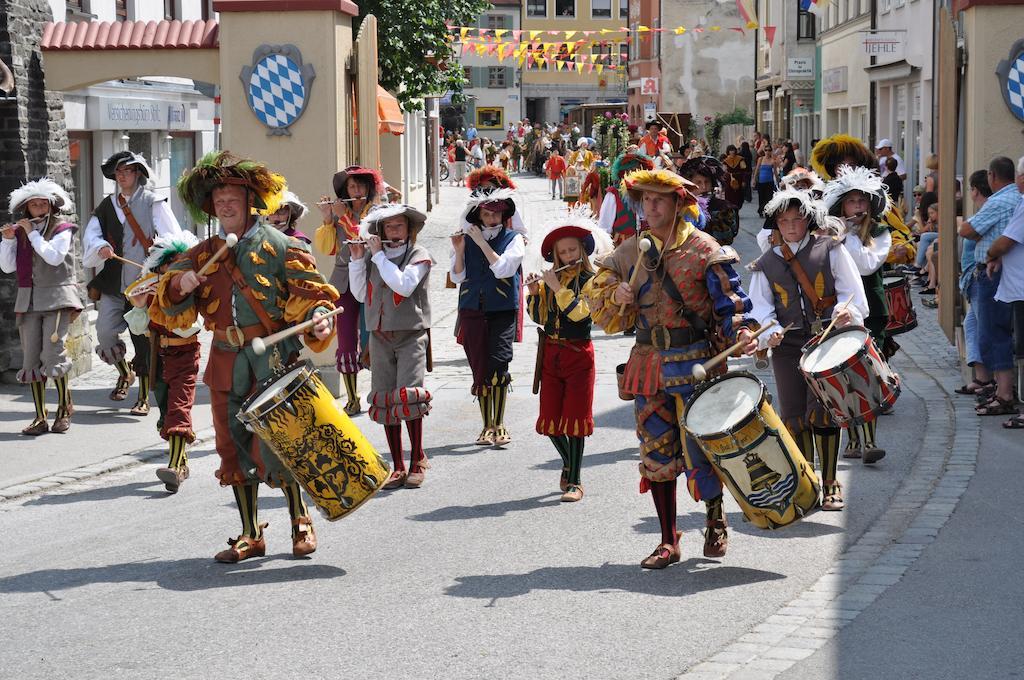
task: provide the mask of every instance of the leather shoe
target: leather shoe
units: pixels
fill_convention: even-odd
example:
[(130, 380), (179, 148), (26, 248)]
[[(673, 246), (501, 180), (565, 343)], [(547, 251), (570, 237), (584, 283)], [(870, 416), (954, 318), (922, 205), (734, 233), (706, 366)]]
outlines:
[(866, 446), (863, 450), (863, 458), (862, 463), (868, 465), (873, 464), (885, 457), (886, 451), (876, 446)]
[(156, 473), (159, 480), (164, 482), (166, 490), (172, 494), (177, 493), (182, 482), (189, 478), (190, 472), (187, 465), (177, 469), (167, 467), (159, 468)]
[(304, 557), (316, 551), (317, 547), (317, 540), (311, 519), (308, 515), (296, 519), (292, 522), (293, 530), (292, 536), (293, 544), (293, 556), (298, 557)]
[(264, 523), (259, 526), (261, 534), (258, 540), (243, 534), (234, 539), (228, 539), (229, 548), (216, 554), (214, 558), (217, 562), (226, 563), (236, 563), (252, 557), (260, 557), (265, 556), (266, 548), (264, 531), (269, 523)]
[(412, 463), (411, 469), (404, 483), (405, 488), (419, 488), (423, 483), (425, 479), (425, 469), (429, 467), (428, 461), (424, 458)]
[(22, 435), (33, 436), (37, 436), (48, 432), (49, 428), (48, 421), (44, 418), (37, 418), (27, 427), (22, 430)]
[(109, 399), (115, 401), (122, 401), (126, 399), (129, 388), (134, 382), (136, 377), (134, 372), (129, 372), (125, 377), (119, 378), (115, 386), (115, 387), (109, 395)]
[(50, 429), (51, 432), (58, 433), (64, 433), (70, 428), (70, 412), (58, 411), (54, 422)]
[(679, 541), (682, 533), (677, 531), (675, 544), (660, 544), (653, 553), (641, 562), (641, 567), (645, 569), (663, 569), (674, 563), (679, 562), (680, 558)]
[(581, 500), (584, 494), (582, 485), (569, 484), (560, 499), (561, 502), (576, 502)]
[(145, 416), (149, 414), (150, 410), (150, 406), (147, 402), (139, 401), (130, 409), (129, 413), (132, 415), (141, 416)]
[(710, 520), (707, 523), (707, 528), (705, 533), (704, 556), (710, 558), (720, 558), (726, 555), (728, 543), (728, 538), (727, 525), (724, 519)]
[(408, 473), (406, 470), (393, 470), (388, 480), (382, 488), (385, 490), (391, 490), (403, 487), (404, 486)]

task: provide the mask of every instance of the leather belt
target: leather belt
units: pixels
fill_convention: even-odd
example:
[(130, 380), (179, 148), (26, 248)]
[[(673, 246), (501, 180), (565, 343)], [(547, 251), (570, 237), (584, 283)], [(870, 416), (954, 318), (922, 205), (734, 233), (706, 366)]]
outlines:
[(555, 345), (565, 346), (570, 349), (577, 352), (583, 351), (583, 349), (590, 340), (586, 339), (569, 339), (551, 336), (546, 336), (546, 342)]
[(194, 335), (187, 337), (174, 337), (161, 335), (157, 337), (160, 348), (183, 346), (198, 343), (198, 336)]
[(241, 349), (250, 343), (253, 338), (265, 336), (266, 332), (261, 324), (252, 324), (254, 325), (240, 327), (236, 326), (229, 326), (223, 329), (218, 328), (214, 329), (213, 334), (214, 340), (235, 349)]
[(671, 348), (681, 348), (695, 343), (703, 339), (703, 335), (699, 334), (690, 327), (676, 328), (667, 328), (663, 326), (655, 326), (651, 328), (637, 328), (635, 338), (637, 344), (650, 345), (659, 350), (667, 350)]

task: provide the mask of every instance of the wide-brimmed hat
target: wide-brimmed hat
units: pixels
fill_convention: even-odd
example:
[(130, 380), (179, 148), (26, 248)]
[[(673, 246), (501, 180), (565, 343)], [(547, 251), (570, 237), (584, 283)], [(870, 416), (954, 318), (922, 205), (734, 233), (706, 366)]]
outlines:
[(356, 165), (351, 165), (333, 175), (332, 182), (332, 187), (337, 198), (348, 198), (346, 187), (347, 180), (351, 177), (359, 177), (370, 183), (373, 195), (367, 197), (370, 199), (380, 196), (384, 191), (384, 185), (382, 175), (376, 170)]
[(293, 222), (301, 219), (309, 212), (307, 207), (296, 194), (289, 190), (285, 190), (282, 195), (280, 206), (289, 208), (291, 212), (291, 221)]
[(891, 202), (881, 177), (875, 170), (857, 166), (842, 165), (837, 170), (838, 176), (826, 184), (822, 200), (825, 208), (830, 215), (841, 216), (842, 208), (842, 198), (852, 191), (858, 191), (866, 195), (870, 202), (872, 218), (879, 219), (889, 207)]
[(51, 212), (56, 212), (63, 208), (70, 210), (72, 206), (72, 200), (66, 191), (53, 180), (47, 177), (43, 177), (38, 180), (27, 182), (9, 194), (9, 212), (12, 216), (25, 207), (28, 201), (36, 198), (45, 199), (51, 204)]
[(648, 130), (652, 127), (651, 126), (657, 125), (659, 128), (663, 127), (662, 123), (660, 121), (656, 120), (652, 120), (645, 123), (645, 129)]
[(229, 151), (210, 151), (201, 158), (195, 167), (183, 173), (177, 184), (177, 188), (180, 198), (195, 221), (200, 223), (208, 216), (215, 217), (212, 202), (212, 192), (218, 187), (232, 185), (245, 187), (251, 193), (253, 206), (258, 211), (268, 214), (278, 209), (286, 183), (284, 177), (271, 171), (265, 164), (257, 161), (236, 157)]
[(579, 239), (587, 256), (596, 254), (601, 255), (612, 250), (613, 246), (610, 237), (602, 230), (598, 226), (593, 213), (587, 205), (581, 204), (569, 210), (567, 214), (554, 217), (547, 221), (542, 229), (544, 235), (540, 245), (540, 253), (543, 259), (551, 263), (554, 258), (553, 250), (556, 243), (563, 238), (575, 237)]
[(680, 174), (686, 177), (699, 174), (709, 178), (712, 182), (714, 186), (721, 186), (724, 181), (727, 172), (724, 164), (715, 157), (705, 155), (690, 159), (684, 162), (679, 170)]
[(145, 184), (147, 179), (151, 177), (151, 170), (142, 155), (127, 150), (116, 152), (106, 159), (101, 165), (101, 173), (108, 179), (114, 180), (116, 170), (120, 167), (130, 165), (138, 166), (142, 176), (139, 179), (139, 184)]
[(427, 218), (426, 214), (409, 205), (401, 204), (381, 204), (371, 208), (360, 224), (360, 232), (363, 237), (369, 235), (382, 236), (380, 223), (392, 217), (405, 216), (409, 225), (409, 236), (410, 240), (414, 239), (423, 228)]
[(777, 229), (777, 217), (790, 208), (797, 207), (802, 215), (808, 219), (808, 230), (821, 229), (830, 226), (827, 212), (821, 201), (814, 198), (809, 192), (790, 187), (786, 187), (777, 191), (765, 206), (764, 211), (765, 220), (763, 229)]
[(484, 166), (469, 173), (465, 179), (466, 186), (471, 192), (485, 184), (493, 184), (496, 188), (513, 189), (517, 189), (510, 176), (500, 167), (493, 165), (484, 165)]
[(504, 222), (508, 220), (516, 213), (516, 205), (514, 199), (515, 191), (507, 188), (495, 189), (481, 187), (471, 194), (466, 206), (466, 221), (481, 227), (482, 223), (480, 216), (481, 208), (497, 212), (502, 212)]
[(808, 181), (812, 184), (807, 190), (821, 192), (825, 190), (825, 185), (820, 176), (812, 170), (811, 170), (799, 166), (794, 168), (781, 179), (780, 183), (782, 187), (790, 187), (800, 189), (796, 185), (801, 182)]
[(652, 159), (639, 151), (628, 151), (615, 158), (610, 170), (610, 178), (613, 183), (618, 184), (622, 179), (623, 175), (638, 169), (652, 170), (654, 166)]
[(815, 145), (811, 153), (811, 166), (824, 181), (832, 180), (836, 176), (838, 166), (852, 160), (854, 165), (870, 168), (876, 167), (875, 155), (861, 139), (839, 133), (821, 140)]
[(640, 204), (643, 192), (652, 192), (668, 194), (675, 194), (681, 201), (681, 207), (695, 204), (697, 199), (693, 191), (697, 188), (694, 184), (671, 170), (662, 169), (654, 170), (637, 170), (627, 174), (622, 181), (620, 193), (628, 196), (636, 204)]

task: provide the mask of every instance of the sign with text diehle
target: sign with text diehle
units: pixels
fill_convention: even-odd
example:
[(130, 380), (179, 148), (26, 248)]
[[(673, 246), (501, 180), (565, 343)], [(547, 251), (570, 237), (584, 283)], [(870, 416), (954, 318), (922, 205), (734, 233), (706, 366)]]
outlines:
[(876, 57), (881, 64), (905, 59), (905, 45), (907, 37), (906, 31), (898, 30), (890, 31), (867, 31), (861, 32), (861, 39), (863, 52), (870, 57)]

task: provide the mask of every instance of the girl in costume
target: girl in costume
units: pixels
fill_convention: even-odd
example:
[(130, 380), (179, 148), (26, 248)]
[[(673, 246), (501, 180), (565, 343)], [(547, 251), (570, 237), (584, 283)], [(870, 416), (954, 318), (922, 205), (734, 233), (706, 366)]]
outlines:
[[(846, 232), (845, 244), (861, 275), (868, 303), (868, 313), (863, 322), (880, 351), (886, 346), (888, 309), (884, 288), (882, 270), (892, 246), (892, 238), (885, 224), (880, 221), (889, 207), (890, 202), (881, 179), (875, 170), (863, 167), (839, 166), (837, 178), (827, 183), (822, 201), (829, 214), (844, 219)], [(849, 428), (850, 440), (844, 454), (844, 458), (862, 458), (865, 464), (875, 463), (887, 454), (876, 445), (877, 419), (862, 425)]]
[(581, 294), (584, 286), (595, 274), (589, 257), (612, 251), (609, 236), (597, 228), (590, 210), (584, 206), (550, 222), (540, 247), (541, 256), (552, 266), (530, 280), (527, 305), (530, 316), (539, 326), (540, 413), (536, 425), (537, 432), (550, 438), (563, 461), (560, 483), (563, 503), (582, 500), (583, 492), (580, 476), (585, 438), (593, 433), (592, 403), (595, 378), (594, 350), (591, 340), (591, 321), (588, 303)]
[[(36, 417), (21, 433), (34, 437), (50, 431), (60, 433), (68, 431), (73, 408), (68, 378), (72, 365), (64, 343), (71, 322), (83, 309), (76, 273), (71, 241), (78, 226), (59, 218), (60, 209), (71, 210), (71, 200), (65, 190), (48, 177), (23, 184), (9, 195), (9, 212), (17, 222), (3, 226), (0, 247), (0, 268), (5, 273), (16, 273), (17, 291), (14, 308), (22, 349), (22, 368), (17, 374), (17, 381), (30, 385)], [(45, 402), (45, 385), (53, 377), (58, 393), (57, 413), (52, 427), (48, 424)]]
[(343, 409), (350, 417), (363, 411), (357, 385), (357, 378), (361, 365), (361, 347), (366, 345), (365, 339), (361, 338), (361, 306), (349, 289), (349, 281), (350, 241), (359, 239), (359, 224), (373, 206), (383, 201), (385, 189), (380, 172), (354, 164), (335, 174), (332, 180), (335, 199), (323, 195), (318, 203), (323, 222), (315, 234), (316, 248), (324, 254), (335, 256), (335, 266), (329, 282), (340, 292), (339, 304), (345, 309), (336, 319), (338, 342), (336, 360), (346, 391), (347, 401)]
[(735, 206), (739, 210), (742, 206), (745, 198), (744, 187), (749, 183), (750, 169), (745, 159), (739, 153), (736, 145), (729, 145), (726, 150), (726, 155), (723, 161), (728, 171), (728, 180), (723, 187), (725, 200)]
[[(369, 338), (371, 377), (371, 392), (369, 398), (369, 417), (383, 427), (395, 467), (384, 489), (415, 488), (422, 485), (428, 462), (423, 447), (423, 418), (430, 410), (431, 394), (423, 387), (430, 349), (430, 307), (428, 295), (431, 255), (416, 240), (426, 221), (426, 215), (408, 205), (374, 206), (361, 225), (362, 240), (367, 244), (351, 244), (350, 291), (364, 306)], [(410, 468), (407, 472), (403, 456), (401, 424), (404, 420), (408, 431), (411, 450)]]
[(280, 208), (268, 217), (268, 222), (287, 235), (301, 240), (308, 244), (312, 243), (310, 238), (296, 228), (297, 223), (307, 214), (308, 210), (306, 206), (297, 195), (290, 191), (285, 191), (282, 200)]
[(705, 221), (702, 230), (714, 237), (722, 245), (731, 245), (739, 229), (739, 215), (736, 207), (718, 196), (727, 176), (724, 165), (712, 156), (701, 156), (686, 161), (680, 169), (680, 174), (696, 185), (695, 191), (701, 211), (704, 215)]

